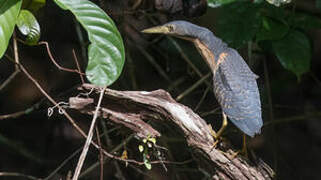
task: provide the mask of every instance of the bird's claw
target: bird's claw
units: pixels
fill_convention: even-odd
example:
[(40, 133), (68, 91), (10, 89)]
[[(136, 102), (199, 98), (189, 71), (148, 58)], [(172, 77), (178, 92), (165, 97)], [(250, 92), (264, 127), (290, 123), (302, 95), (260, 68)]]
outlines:
[(248, 158), (248, 153), (246, 148), (242, 148), (242, 150), (239, 150), (233, 153), (232, 155), (232, 159), (236, 158), (238, 155), (242, 155), (247, 158)]
[(211, 125), (209, 123), (208, 125), (209, 129), (211, 134), (215, 141), (214, 142), (212, 146), (211, 152), (222, 140), (222, 138), (216, 135), (218, 134), (213, 130)]
[(232, 158), (233, 159), (240, 154), (247, 158), (248, 158), (248, 154), (247, 147), (245, 140), (245, 138), (243, 139), (244, 143), (243, 141), (243, 145), (242, 149), (237, 151), (233, 153)]

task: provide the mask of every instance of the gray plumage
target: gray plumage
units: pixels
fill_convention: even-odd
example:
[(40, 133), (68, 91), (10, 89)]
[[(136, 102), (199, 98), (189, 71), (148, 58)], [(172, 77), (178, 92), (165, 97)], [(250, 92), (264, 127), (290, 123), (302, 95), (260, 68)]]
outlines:
[(166, 34), (171, 34), (177, 36), (195, 38), (205, 45), (212, 53), (214, 55), (214, 59), (206, 59), (208, 62), (213, 60), (216, 67), (212, 67), (213, 75), (214, 93), (223, 111), (234, 124), (246, 134), (253, 137), (255, 134), (259, 134), (262, 126), (261, 107), (260, 98), (258, 88), (256, 81), (257, 77), (250, 69), (246, 63), (236, 50), (230, 48), (220, 39), (215, 36), (212, 32), (207, 29), (185, 21), (175, 21), (162, 25), (169, 27), (170, 31)]

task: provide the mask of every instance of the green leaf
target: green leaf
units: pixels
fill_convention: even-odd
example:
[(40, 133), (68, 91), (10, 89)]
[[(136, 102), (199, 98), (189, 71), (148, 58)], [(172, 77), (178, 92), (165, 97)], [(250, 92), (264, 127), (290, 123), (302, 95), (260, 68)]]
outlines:
[(24, 9), (30, 10), (31, 12), (35, 13), (46, 4), (46, 0), (23, 0), (22, 7)]
[(17, 20), (17, 26), (20, 31), (23, 35), (27, 36), (26, 41), (27, 44), (30, 45), (36, 45), (40, 37), (40, 27), (36, 19), (32, 13), (30, 11), (26, 10), (21, 10)]
[(262, 25), (260, 30), (256, 35), (256, 41), (269, 40), (277, 40), (283, 38), (287, 33), (289, 29), (289, 27), (285, 24), (280, 21), (267, 17), (263, 17), (262, 20)]
[(149, 170), (151, 170), (152, 166), (149, 159), (148, 159), (146, 154), (144, 152), (143, 156), (143, 160), (145, 167)]
[(248, 2), (235, 2), (222, 7), (219, 12), (217, 27), (217, 35), (230, 45), (231, 47), (238, 48), (246, 44), (250, 40), (252, 40), (259, 29), (261, 25), (261, 22), (259, 10), (259, 5), (254, 3)]
[(155, 146), (156, 142), (156, 138), (150, 138), (149, 141), (153, 143)]
[(139, 152), (143, 152), (144, 148), (142, 145), (140, 145), (138, 146)]
[(289, 23), (294, 27), (297, 28), (306, 29), (304, 30), (315, 29), (320, 29), (321, 27), (321, 19), (319, 17), (310, 15), (303, 13), (296, 13), (289, 19)]
[(18, 17), (21, 6), (22, 1), (20, 0), (0, 0), (0, 58), (2, 57), (6, 50), (10, 39), (12, 35), (16, 21), (17, 17)]
[(87, 0), (55, 0), (56, 4), (60, 6), (63, 9), (68, 9), (74, 14), (76, 18), (88, 33), (88, 37), (91, 43), (88, 48), (88, 65), (86, 71), (87, 79), (92, 83), (96, 85), (103, 86), (107, 86), (113, 83), (120, 75), (122, 71), (125, 59), (125, 52), (123, 42), (120, 34), (111, 18), (101, 9), (97, 5)]
[(297, 75), (298, 79), (300, 79), (301, 75), (304, 73), (309, 71), (310, 69), (311, 52), (311, 48), (309, 40), (306, 35), (298, 31), (293, 30), (288, 33), (284, 38), (278, 41), (272, 42), (272, 46), (273, 50), (280, 62), (284, 68), (291, 71)]
[(262, 15), (265, 16), (275, 19), (281, 22), (286, 23), (286, 19), (287, 15), (286, 9), (285, 11), (284, 8), (280, 8), (273, 5), (267, 3), (263, 3), (262, 6)]
[(231, 3), (235, 1), (238, 1), (236, 0), (208, 0), (208, 6), (214, 8), (219, 7), (223, 5)]
[(144, 163), (145, 167), (149, 170), (151, 170), (152, 167), (150, 162), (148, 161), (144, 161)]

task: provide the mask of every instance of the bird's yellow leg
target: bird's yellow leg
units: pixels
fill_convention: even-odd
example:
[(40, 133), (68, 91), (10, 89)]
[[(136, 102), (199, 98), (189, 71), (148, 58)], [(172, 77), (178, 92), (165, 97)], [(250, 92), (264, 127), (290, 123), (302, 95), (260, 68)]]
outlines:
[(219, 142), (217, 138), (217, 133), (213, 130), (211, 125), (209, 124), (208, 126), (210, 130), (211, 135), (214, 137), (215, 141), (213, 144), (213, 148), (216, 147), (217, 143)]
[(246, 136), (243, 132), (243, 145), (242, 149), (238, 151), (233, 154), (233, 158), (235, 158), (238, 154), (242, 154), (243, 155), (247, 158), (248, 158), (247, 146), (246, 137)]
[(216, 139), (220, 138), (220, 137), (227, 126), (228, 124), (227, 117), (223, 111), (222, 116), (223, 114), (223, 120), (222, 125), (218, 132), (216, 134)]
[(243, 134), (243, 145), (241, 153), (242, 152), (247, 158), (248, 156), (247, 147), (246, 136), (247, 135)]
[(213, 130), (211, 126), (210, 125), (210, 130), (212, 135), (215, 139), (215, 141), (213, 145), (214, 148), (220, 141), (220, 138), (223, 132), (227, 126), (228, 125), (227, 116), (223, 113), (222, 112), (223, 118), (223, 120), (222, 125), (218, 132), (217, 133)]

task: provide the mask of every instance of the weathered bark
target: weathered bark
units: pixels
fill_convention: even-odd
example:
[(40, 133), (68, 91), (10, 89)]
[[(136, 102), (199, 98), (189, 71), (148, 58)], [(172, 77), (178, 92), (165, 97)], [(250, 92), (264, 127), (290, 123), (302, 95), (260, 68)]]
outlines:
[[(119, 91), (107, 89), (100, 110), (100, 117), (107, 118), (117, 124), (121, 124), (135, 132), (139, 138), (154, 137), (161, 137), (160, 133), (150, 125), (145, 122), (145, 120), (163, 121), (161, 123), (174, 123), (179, 130), (183, 133), (186, 138), (187, 143), (193, 150), (195, 159), (199, 162), (200, 167), (211, 173), (212, 179), (235, 179), (239, 180), (252, 179), (272, 179), (274, 173), (272, 169), (260, 159), (255, 162), (251, 162), (239, 156), (235, 157), (231, 156), (234, 152), (230, 149), (222, 151), (213, 147), (214, 140), (210, 132), (211, 132), (206, 122), (189, 108), (173, 100), (169, 94), (163, 90), (158, 90), (149, 92), (143, 91)], [(97, 94), (92, 93), (90, 98), (71, 97), (69, 101), (71, 108), (86, 114), (93, 114), (98, 99)], [(92, 85), (85, 84), (78, 89), (88, 91), (92, 89), (97, 93), (100, 89)]]

